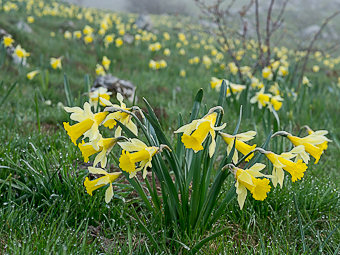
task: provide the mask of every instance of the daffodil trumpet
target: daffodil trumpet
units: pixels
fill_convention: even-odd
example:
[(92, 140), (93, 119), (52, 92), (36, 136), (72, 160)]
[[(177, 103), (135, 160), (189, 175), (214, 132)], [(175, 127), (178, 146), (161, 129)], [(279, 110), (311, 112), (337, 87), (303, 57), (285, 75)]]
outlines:
[(174, 132), (177, 133), (183, 133), (181, 140), (187, 149), (193, 149), (195, 153), (204, 149), (203, 147), (203, 143), (207, 138), (210, 134), (211, 138), (211, 142), (209, 146), (209, 156), (212, 157), (215, 151), (216, 145), (215, 136), (216, 138), (216, 132), (221, 130), (227, 125), (225, 124), (218, 127), (214, 127), (217, 121), (218, 113), (215, 111), (220, 111), (223, 115), (223, 108), (219, 106), (211, 108), (207, 114), (203, 118), (194, 120), (190, 123), (183, 126)]

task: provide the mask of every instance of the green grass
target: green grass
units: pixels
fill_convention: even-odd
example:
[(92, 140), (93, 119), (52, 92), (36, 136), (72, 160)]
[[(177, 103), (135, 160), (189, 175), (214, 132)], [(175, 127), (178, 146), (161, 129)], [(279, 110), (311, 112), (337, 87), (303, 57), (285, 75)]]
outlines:
[[(0, 136), (0, 223), (0, 253), (11, 254), (71, 254), (75, 253), (84, 254), (154, 254), (163, 252), (167, 254), (189, 254), (189, 248), (203, 238), (198, 236), (193, 239), (175, 234), (169, 239), (166, 234), (170, 230), (150, 216), (149, 212), (144, 208), (130, 185), (121, 178), (115, 188), (115, 198), (107, 206), (104, 201), (104, 190), (97, 190), (92, 197), (86, 194), (83, 184), (87, 171), (79, 150), (70, 141), (62, 127), (62, 121), (68, 121), (68, 116), (56, 103), (61, 102), (66, 106), (66, 99), (63, 80), (66, 73), (77, 105), (83, 99), (84, 77), (88, 73), (92, 83), (95, 77), (95, 65), (100, 62), (104, 55), (113, 60), (109, 71), (115, 76), (132, 81), (137, 87), (138, 104), (143, 107), (142, 97), (146, 97), (152, 106), (166, 112), (160, 119), (169, 137), (177, 126), (177, 115), (180, 111), (187, 120), (195, 92), (203, 86), (205, 93), (203, 101), (209, 108), (217, 99), (219, 94), (208, 87), (211, 76), (224, 77), (223, 71), (215, 72), (202, 66), (189, 66), (186, 61), (190, 57), (207, 54), (202, 50), (188, 50), (184, 59), (175, 52), (175, 42), (164, 43), (172, 50), (171, 56), (167, 58), (168, 68), (154, 72), (148, 68), (148, 63), (153, 54), (147, 51), (147, 42), (139, 45), (124, 45), (121, 49), (111, 48), (107, 50), (94, 46), (86, 46), (74, 40), (66, 41), (58, 30), (68, 19), (57, 17), (40, 17), (31, 26), (34, 33), (28, 34), (17, 30), (15, 25), (18, 20), (18, 12), (0, 14), (0, 26), (12, 34), (15, 40), (31, 53), (29, 60), (30, 67), (26, 69), (13, 65), (8, 57), (0, 70), (0, 79), (5, 82), (0, 88), (0, 101), (14, 82), (19, 82), (1, 107), (0, 118), (1, 123)], [(301, 108), (287, 101), (279, 114), (283, 130), (298, 132), (301, 126), (307, 124), (314, 129), (328, 129), (333, 141), (317, 165), (310, 164), (303, 180), (292, 184), (286, 177), (284, 187), (273, 189), (264, 202), (256, 201), (249, 196), (242, 212), (235, 199), (226, 207), (224, 216), (206, 236), (227, 227), (226, 233), (202, 247), (201, 254), (313, 254), (335, 254), (339, 252), (340, 232), (339, 228), (340, 206), (339, 187), (340, 179), (339, 168), (340, 130), (338, 121), (340, 92), (338, 87), (329, 85), (336, 82), (334, 77), (326, 77), (324, 68), (320, 73), (312, 75), (313, 88), (308, 92)], [(256, 130), (260, 133), (256, 142), (260, 143), (266, 135), (262, 128), (261, 115), (256, 114), (243, 119), (240, 131)], [(42, 88), (38, 79), (29, 82), (25, 77), (27, 72), (38, 67), (49, 69), (49, 85), (47, 89)], [(238, 117), (238, 110), (230, 102), (225, 112), (226, 132), (232, 132)], [(63, 71), (54, 71), (49, 68), (49, 58), (63, 56)], [(142, 222), (157, 241), (156, 246), (145, 233), (138, 221)], [(82, 29), (86, 22), (74, 19), (75, 29)], [(178, 77), (179, 71), (184, 67), (187, 73), (187, 78)], [(233, 180), (229, 178), (224, 189), (233, 185)], [(56, 31), (56, 38), (50, 38), (50, 31)], [(170, 28), (159, 26), (160, 33)], [(53, 101), (51, 106), (45, 104), (46, 99)], [(171, 36), (175, 38), (175, 32), (170, 30)], [(38, 129), (38, 121), (41, 126), (41, 133)], [(340, 72), (338, 65), (334, 71)], [(35, 96), (38, 108), (36, 112)], [(113, 167), (112, 160), (108, 165)]]

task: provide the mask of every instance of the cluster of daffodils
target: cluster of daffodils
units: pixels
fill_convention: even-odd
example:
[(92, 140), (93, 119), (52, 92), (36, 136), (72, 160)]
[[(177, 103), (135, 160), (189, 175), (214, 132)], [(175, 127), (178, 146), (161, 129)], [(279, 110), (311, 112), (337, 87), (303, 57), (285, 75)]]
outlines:
[(101, 64), (97, 64), (96, 67), (95, 71), (98, 76), (102, 76), (106, 75), (106, 71), (108, 71), (110, 67), (111, 61), (112, 60), (108, 59), (105, 55), (102, 60)]
[[(240, 208), (242, 209), (248, 192), (250, 192), (255, 200), (263, 201), (272, 188), (270, 182), (274, 187), (278, 185), (283, 186), (285, 172), (290, 175), (292, 182), (299, 181), (304, 175), (311, 157), (315, 158), (315, 165), (327, 148), (329, 140), (326, 136), (328, 131), (320, 130), (315, 132), (305, 125), (308, 135), (304, 137), (297, 137), (285, 131), (276, 132), (272, 137), (281, 136), (286, 137), (293, 146), (292, 150), (279, 154), (259, 148), (255, 145), (248, 142), (256, 137), (256, 131), (249, 131), (233, 135), (223, 132), (226, 127), (225, 123), (217, 126), (218, 115), (224, 111), (220, 105), (212, 108), (201, 119), (196, 119), (173, 132), (181, 135), (181, 140), (185, 148), (197, 153), (207, 148), (207, 157), (212, 158), (216, 152), (216, 142), (217, 136), (221, 137), (225, 143), (227, 154), (233, 153), (231, 163), (226, 165), (221, 171), (228, 169), (234, 175), (236, 191)], [(169, 150), (168, 146), (163, 145), (155, 146), (149, 146), (138, 138), (138, 129), (134, 121), (139, 122), (134, 112), (138, 111), (144, 119), (144, 115), (138, 106), (127, 107), (121, 94), (117, 94), (118, 105), (111, 103), (110, 98), (111, 93), (102, 87), (90, 93), (90, 102), (86, 102), (83, 107), (64, 107), (65, 111), (71, 113), (70, 118), (76, 123), (72, 125), (64, 121), (64, 127), (74, 144), (80, 149), (85, 162), (89, 161), (91, 157), (95, 155), (92, 166), (88, 168), (89, 173), (96, 176), (101, 174), (102, 177), (90, 180), (87, 176), (84, 183), (88, 194), (92, 196), (92, 192), (106, 185), (105, 200), (107, 204), (113, 198), (113, 183), (123, 172), (127, 173), (128, 178), (135, 178), (138, 172), (142, 172), (142, 177), (146, 178), (148, 169), (152, 170), (153, 157), (165, 148)], [(255, 153), (263, 153), (274, 167), (268, 174), (262, 173), (267, 165), (260, 163), (256, 163), (245, 169), (238, 166), (244, 159), (247, 163), (252, 159)], [(105, 170), (108, 160), (108, 155), (116, 145), (119, 149), (119, 171), (110, 173)], [(123, 126), (137, 137), (130, 139), (122, 136)], [(110, 137), (104, 137), (101, 128), (114, 129), (114, 135)], [(99, 106), (107, 107), (101, 112), (94, 113), (92, 109), (99, 110)], [(239, 160), (239, 154), (243, 156)], [(140, 121), (137, 125), (142, 125)]]
[(149, 63), (149, 68), (153, 70), (157, 70), (166, 68), (167, 66), (167, 62), (164, 60), (154, 61), (156, 60), (150, 60)]
[[(237, 96), (238, 98), (240, 94), (246, 87), (245, 85), (237, 84), (231, 82), (227, 80), (223, 80), (225, 81), (227, 86), (228, 86), (226, 95), (229, 96), (232, 94), (238, 95)], [(218, 92), (219, 92), (223, 81), (222, 79), (219, 79), (215, 77), (212, 77), (210, 83), (212, 89), (214, 89)]]
[[(30, 55), (30, 53), (26, 51), (26, 50), (22, 48), (20, 44), (18, 44), (14, 49), (12, 54), (24, 63), (26, 60)], [(5, 48), (12, 48), (15, 41), (10, 35), (9, 35), (2, 37), (2, 44), (3, 44)]]

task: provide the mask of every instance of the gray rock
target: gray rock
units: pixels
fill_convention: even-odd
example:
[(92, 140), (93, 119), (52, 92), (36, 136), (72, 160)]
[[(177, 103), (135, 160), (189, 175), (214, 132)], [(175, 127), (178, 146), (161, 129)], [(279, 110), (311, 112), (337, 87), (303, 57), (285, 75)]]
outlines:
[(125, 34), (123, 38), (124, 39), (122, 40), (128, 44), (132, 44), (134, 40), (134, 37), (132, 35), (126, 34)]
[(122, 94), (122, 96), (126, 98), (131, 102), (133, 102), (134, 97), (136, 88), (136, 86), (132, 84), (132, 82), (126, 80), (122, 80), (110, 74), (108, 74), (104, 76), (98, 76), (94, 82), (93, 87), (90, 89), (92, 90), (95, 88), (102, 87), (106, 88), (115, 95), (118, 93)]
[(75, 29), (75, 25), (73, 21), (67, 21), (63, 23), (63, 25), (62, 23), (60, 27), (64, 30), (66, 30)]
[(140, 15), (137, 19), (135, 23), (138, 28), (141, 29), (150, 31), (151, 30), (153, 26), (152, 24), (151, 17), (147, 15), (141, 14), (143, 15)]
[(32, 28), (26, 23), (22, 21), (19, 21), (16, 26), (17, 26), (18, 29), (23, 31), (27, 33), (32, 33)]

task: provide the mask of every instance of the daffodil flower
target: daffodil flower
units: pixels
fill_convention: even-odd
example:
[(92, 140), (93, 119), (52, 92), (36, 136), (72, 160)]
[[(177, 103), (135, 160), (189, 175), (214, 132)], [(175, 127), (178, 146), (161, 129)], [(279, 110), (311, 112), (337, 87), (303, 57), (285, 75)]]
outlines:
[[(244, 142), (246, 142), (252, 139), (253, 139), (257, 132), (253, 131), (249, 131), (247, 132), (234, 135), (230, 135), (226, 133), (222, 133), (222, 131), (220, 134), (225, 142), (227, 143), (227, 151), (228, 155), (230, 153), (232, 149), (234, 144), (234, 140), (236, 139), (235, 146), (235, 151), (232, 159), (235, 164), (238, 162), (238, 151), (244, 155), (246, 155), (256, 148), (256, 144), (252, 145), (249, 145)], [(252, 154), (248, 156), (245, 160), (248, 161), (254, 156), (253, 152)]]
[[(275, 95), (277, 96), (272, 96), (270, 99), (270, 104), (268, 104), (270, 111), (272, 111), (272, 109), (273, 106), (274, 110), (276, 111), (280, 110), (281, 106), (282, 108), (282, 104), (283, 98), (279, 95)], [(271, 106), (272, 106), (271, 108), (270, 106)]]
[(206, 116), (200, 119), (194, 120), (190, 123), (179, 128), (175, 133), (183, 133), (182, 137), (181, 139), (184, 145), (188, 149), (193, 149), (195, 153), (203, 149), (202, 144), (208, 136), (209, 133), (211, 136), (211, 143), (209, 147), (209, 156), (212, 157), (215, 151), (216, 145), (215, 137), (216, 135), (215, 131), (222, 130), (226, 126), (225, 122), (221, 127), (215, 127), (216, 119), (218, 114), (213, 110), (217, 109), (212, 108)]
[(271, 68), (272, 67), (265, 67), (262, 71), (262, 77), (268, 80), (271, 80), (273, 78), (273, 74)]
[(126, 139), (124, 137), (110, 138), (104, 138), (99, 134), (98, 138), (97, 139), (87, 143), (86, 144), (83, 140), (81, 144), (80, 142), (78, 145), (82, 153), (84, 160), (85, 163), (89, 161), (89, 157), (99, 152), (99, 153), (95, 158), (93, 165), (94, 166), (95, 166), (100, 162), (102, 168), (106, 167), (107, 161), (107, 154), (109, 154), (112, 149), (117, 142), (122, 139)]
[(250, 99), (250, 103), (255, 104), (253, 103), (258, 103), (259, 110), (260, 108), (261, 110), (263, 106), (264, 108), (270, 101), (270, 99), (271, 95), (269, 94), (264, 93), (265, 88), (263, 87), (260, 91), (255, 94), (255, 96)]
[(26, 74), (27, 79), (31, 80), (41, 71), (39, 70), (36, 70), (32, 71), (28, 73), (27, 72), (27, 76)]
[[(153, 156), (159, 151), (159, 147), (149, 147), (141, 141), (137, 139), (132, 139), (128, 142), (120, 142), (118, 143), (123, 150), (121, 155), (119, 159), (119, 167), (124, 171), (130, 173), (129, 178), (132, 178), (136, 176), (137, 172), (143, 170), (143, 178), (145, 178), (147, 174), (147, 167), (152, 167), (151, 161)], [(139, 163), (139, 167), (136, 168), (136, 164)]]
[(11, 47), (14, 41), (14, 39), (10, 36), (4, 36), (3, 39), (3, 43), (5, 47)]
[(295, 162), (296, 162), (300, 159), (302, 159), (305, 164), (308, 164), (310, 159), (310, 158), (307, 152), (306, 154), (305, 147), (303, 145), (299, 145), (299, 146), (294, 147), (291, 151), (280, 154), (285, 158), (290, 159), (295, 158)]
[(63, 123), (64, 127), (71, 139), (74, 144), (77, 145), (76, 142), (78, 138), (84, 135), (84, 137), (88, 137), (91, 141), (95, 140), (99, 136), (99, 132), (98, 127), (102, 122), (105, 118), (109, 112), (100, 112), (96, 114), (92, 113), (90, 104), (86, 101), (84, 104), (84, 110), (79, 107), (64, 107), (65, 111), (72, 113), (70, 117), (73, 120), (80, 123), (70, 126), (68, 122)]
[(24, 59), (28, 57), (29, 55), (30, 57), (30, 53), (26, 52), (26, 50), (25, 50), (19, 45), (17, 45), (14, 51), (14, 54), (20, 59)]
[(271, 161), (274, 167), (273, 169), (272, 176), (272, 181), (275, 188), (279, 182), (281, 188), (283, 185), (284, 175), (284, 170), (291, 174), (292, 183), (298, 180), (300, 180), (304, 175), (305, 170), (306, 172), (307, 166), (305, 163), (303, 163), (301, 159), (296, 162), (289, 160), (290, 156), (291, 155), (286, 155), (284, 154), (278, 155), (272, 152), (264, 151), (265, 156)]
[(102, 64), (106, 70), (108, 70), (111, 62), (111, 60), (109, 60), (105, 55), (102, 60)]
[(89, 180), (88, 176), (85, 178), (84, 185), (88, 194), (92, 196), (93, 191), (98, 189), (108, 184), (109, 184), (109, 186), (106, 191), (105, 194), (105, 202), (108, 203), (110, 202), (113, 196), (113, 188), (112, 184), (121, 174), (121, 172), (109, 173), (102, 169), (101, 168), (89, 167), (88, 169), (91, 174), (94, 174), (105, 175), (101, 177), (94, 180)]
[(94, 106), (94, 109), (97, 110), (98, 102), (99, 100), (99, 104), (103, 106), (107, 106), (103, 101), (102, 99), (104, 99), (108, 101), (110, 100), (110, 95), (113, 94), (106, 89), (108, 88), (100, 87), (94, 90), (89, 93), (90, 102), (91, 106)]
[(319, 147), (323, 150), (326, 150), (328, 147), (328, 142), (333, 142), (325, 136), (326, 134), (327, 136), (328, 132), (327, 130), (322, 130), (314, 131), (307, 126), (305, 126), (309, 135), (309, 136), (302, 138), (304, 139), (318, 147)]
[(61, 69), (62, 67), (61, 61), (61, 57), (57, 58), (52, 57), (50, 60), (51, 67), (54, 69)]
[(238, 202), (241, 210), (242, 210), (247, 194), (247, 190), (249, 190), (255, 200), (263, 201), (267, 197), (267, 193), (269, 192), (271, 188), (269, 179), (265, 178), (261, 179), (257, 177), (266, 177), (270, 178), (272, 176), (263, 174), (260, 171), (265, 168), (265, 165), (260, 163), (255, 163), (251, 168), (243, 170), (243, 169), (236, 167), (232, 166), (232, 171), (234, 174), (236, 181), (235, 185), (236, 189), (236, 192), (238, 196)]
[(315, 146), (314, 144), (317, 142), (319, 144), (325, 141), (326, 140), (320, 139), (317, 138), (319, 137), (310, 135), (303, 138), (297, 137), (290, 134), (288, 134), (287, 137), (292, 143), (292, 144), (296, 146), (303, 145), (305, 149), (305, 151), (315, 158), (315, 162), (314, 164), (318, 163), (318, 162), (320, 158), (323, 153), (323, 148)]
[[(111, 129), (115, 126), (117, 125), (116, 119), (120, 122), (136, 135), (138, 134), (138, 130), (136, 125), (132, 122), (132, 116), (128, 113), (131, 109), (132, 108), (127, 108), (125, 103), (123, 101), (123, 96), (119, 93), (117, 93), (117, 99), (120, 103), (120, 106), (112, 103), (102, 98), (103, 103), (107, 105), (108, 106), (114, 107), (118, 111), (109, 114), (104, 121), (103, 124), (105, 127), (109, 127)], [(121, 136), (121, 133), (122, 129), (119, 125), (115, 131), (115, 137)], [(124, 111), (119, 111), (119, 110), (123, 110)]]

